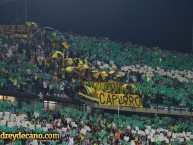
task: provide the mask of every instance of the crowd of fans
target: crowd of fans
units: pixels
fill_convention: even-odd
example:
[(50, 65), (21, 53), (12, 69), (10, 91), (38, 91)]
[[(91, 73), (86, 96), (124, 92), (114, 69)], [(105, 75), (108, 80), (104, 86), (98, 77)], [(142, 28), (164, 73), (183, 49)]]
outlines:
[[(176, 78), (172, 77), (168, 77), (166, 71), (180, 71), (185, 70), (191, 72), (192, 55), (162, 50), (157, 48), (147, 48), (140, 46), (134, 45), (128, 42), (124, 43), (113, 42), (108, 39), (99, 39), (90, 37), (68, 34), (62, 35), (54, 32), (45, 35), (44, 44), (41, 43), (40, 39), (36, 37), (31, 41), (26, 42), (23, 40), (17, 40), (3, 39), (1, 45), (1, 64), (0, 62), (1, 70), (1, 88), (3, 89), (19, 91), (31, 92), (39, 94), (40, 92), (45, 95), (49, 95), (65, 97), (71, 97), (75, 95), (81, 87), (80, 80), (86, 80), (107, 81), (111, 80), (120, 81), (123, 83), (134, 84), (139, 90), (130, 93), (137, 93), (143, 98), (145, 106), (149, 106), (150, 103), (163, 104), (170, 107), (173, 104), (190, 107), (190, 111), (193, 105), (192, 97), (193, 95), (193, 88), (192, 79), (185, 78), (186, 81), (180, 81)], [(144, 68), (145, 66), (150, 67), (152, 72), (147, 73), (143, 72), (129, 70), (119, 77), (110, 75), (104, 80), (96, 80), (92, 75), (87, 72), (88, 74), (82, 73), (78, 70), (74, 73), (65, 72), (65, 67), (69, 66), (61, 57), (54, 59), (50, 56), (57, 50), (63, 52), (63, 46), (60, 44), (65, 40), (69, 45), (68, 51), (65, 50), (65, 57), (77, 58), (79, 59), (73, 59), (74, 62), (73, 67), (77, 67), (80, 60), (91, 68), (97, 69), (100, 71), (106, 71), (107, 75), (112, 69), (115, 73), (123, 72), (121, 68), (125, 66), (139, 66)], [(158, 68), (164, 69), (164, 76), (157, 73)], [(107, 64), (111, 66), (113, 61), (115, 67), (103, 67), (101, 65)], [(100, 65), (97, 65), (97, 61), (101, 61)], [(153, 68), (157, 71), (152, 71)]]
[(159, 67), (167, 69), (182, 70), (188, 70), (192, 71), (192, 54), (182, 54), (184, 53), (168, 50), (163, 50), (157, 47), (151, 47), (153, 48), (146, 47), (139, 45), (134, 45), (130, 42), (122, 43), (124, 42), (116, 42), (112, 41), (107, 38), (105, 38), (97, 39), (99, 38), (78, 35), (70, 34), (64, 34), (66, 39), (68, 39), (71, 44), (70, 46), (75, 49), (77, 54), (82, 56), (83, 58), (86, 53), (88, 60), (90, 55), (90, 60), (97, 60), (95, 59), (106, 61), (111, 60), (117, 63), (120, 67), (124, 65), (131, 65), (140, 64), (147, 65), (153, 67)]
[[(41, 134), (50, 133), (60, 133), (60, 139), (56, 140), (41, 140), (31, 143), (35, 145), (39, 142), (41, 144), (49, 144), (49, 143), (53, 145), (57, 144), (64, 145), (66, 144), (71, 145), (77, 144), (92, 145), (102, 145), (109, 144), (111, 145), (122, 144), (126, 145), (131, 144), (145, 145), (164, 144), (169, 144), (174, 145), (178, 144), (187, 145), (191, 145), (193, 140), (193, 125), (191, 121), (186, 119), (180, 118), (166, 117), (156, 116), (152, 117), (133, 115), (128, 117), (128, 116), (112, 114), (107, 113), (96, 110), (91, 113), (84, 112), (69, 108), (62, 109), (58, 111), (45, 111), (41, 108), (43, 107), (41, 103), (37, 102), (32, 105), (27, 104), (23, 102), (22, 109), (19, 109), (16, 102), (13, 103), (9, 102), (0, 102), (0, 110), (3, 112), (0, 112), (1, 121), (0, 132), (4, 131), (7, 133), (18, 133), (19, 131), (22, 133), (43, 133)], [(33, 140), (17, 140), (12, 143), (15, 145), (22, 145), (26, 142), (30, 142)], [(10, 142), (10, 140), (1, 140), (1, 143), (6, 143)], [(3, 125), (2, 122), (6, 122)]]
[[(126, 72), (124, 72), (124, 76), (121, 81), (128, 83), (132, 83), (139, 88), (140, 95), (145, 97), (151, 102), (167, 105), (175, 104), (178, 106), (189, 106), (191, 109), (193, 105), (192, 99), (193, 93), (192, 88), (193, 90), (192, 76), (193, 78), (192, 69), (192, 54), (185, 54), (178, 52), (163, 50), (156, 47), (150, 48), (145, 47), (137, 45), (134, 45), (129, 42), (126, 43), (114, 42), (106, 38), (97, 39), (99, 38), (76, 35), (72, 35), (64, 34), (66, 39), (68, 40), (71, 48), (75, 51), (75, 55), (87, 59), (94, 64), (96, 64), (96, 60), (103, 63), (100, 65), (108, 64), (109, 67), (112, 61), (115, 63), (116, 67), (111, 68), (102, 66), (98, 67), (99, 69), (104, 70), (108, 72), (114, 70), (118, 72), (123, 70), (120, 69), (125, 66), (133, 66)], [(145, 71), (140, 72), (139, 69), (143, 67), (147, 67)], [(137, 67), (137, 70), (131, 70)], [(159, 73), (160, 69), (163, 72)], [(147, 69), (151, 68), (150, 71)], [(150, 81), (146, 80), (150, 79)]]
[[(54, 32), (45, 35), (44, 45), (37, 36), (29, 41), (19, 39), (15, 40), (7, 38), (2, 39), (0, 45), (0, 89), (4, 90), (40, 94), (68, 98), (72, 98), (82, 89), (81, 80), (100, 81), (117, 81), (128, 84), (126, 88), (130, 93), (138, 94), (143, 99), (144, 107), (149, 107), (150, 103), (165, 104), (171, 107), (173, 104), (186, 106), (192, 109), (193, 101), (193, 89), (192, 78), (186, 78), (184, 82), (178, 79), (157, 73), (158, 67), (162, 69), (166, 72), (171, 70), (178, 71), (182, 71), (186, 70), (192, 72), (192, 55), (162, 50), (157, 48), (147, 48), (129, 43), (125, 43), (113, 42), (108, 39), (99, 39), (90, 37), (68, 34), (62, 36)], [(96, 112), (90, 114), (73, 109), (68, 108), (53, 112), (47, 112), (43, 110), (43, 106), (37, 103), (32, 106), (24, 103), (22, 109), (8, 102), (1, 102), (0, 107), (1, 112), (4, 112), (1, 117), (1, 125), (3, 121), (5, 124), (0, 126), (1, 131), (5, 131), (13, 133), (20, 131), (24, 133), (28, 132), (37, 133), (60, 133), (60, 140), (52, 141), (46, 141), (55, 144), (67, 144), (72, 145), (77, 143), (86, 145), (115, 144), (164, 144), (191, 144), (193, 139), (192, 135), (193, 125), (191, 121), (182, 119), (175, 119), (171, 117), (147, 117), (134, 115), (129, 117), (105, 113)], [(7, 122), (10, 122), (11, 113), (16, 115), (11, 122), (17, 122), (16, 118), (22, 114), (25, 114), (23, 120), (18, 121), (20, 123), (29, 121), (27, 126), (22, 124), (9, 127)], [(105, 79), (92, 77), (92, 70), (105, 71), (107, 75)], [(51, 56), (56, 50), (64, 52), (66, 61), (62, 57), (54, 58)], [(139, 71), (141, 67), (149, 66), (153, 70), (150, 74)], [(69, 48), (65, 50), (61, 44), (64, 40), (68, 43)], [(126, 66), (135, 66), (135, 70), (130, 69), (122, 70)], [(16, 140), (13, 144), (25, 144), (25, 141)], [(69, 65), (66, 57), (72, 58), (73, 64)], [(66, 67), (73, 67), (71, 72), (66, 71)], [(83, 71), (78, 68), (83, 65)], [(9, 119), (3, 117), (8, 114)], [(89, 67), (84, 70), (84, 65)], [(183, 73), (182, 77), (187, 77)], [(41, 141), (42, 145), (45, 141)]]
[(39, 94), (40, 92), (46, 95), (52, 95), (70, 98), (73, 93), (79, 86), (79, 79), (74, 79), (74, 76), (64, 71), (59, 71), (60, 69), (58, 65), (60, 62), (59, 60), (55, 61), (50, 56), (52, 52), (46, 57), (45, 53), (38, 45), (33, 47), (38, 49), (35, 49), (30, 50), (29, 51), (30, 47), (26, 49), (27, 45), (17, 41), (10, 40), (8, 44), (7, 43), (3, 44), (3, 42), (0, 46), (1, 51), (0, 55), (1, 63), (0, 62), (1, 69), (0, 67), (1, 76), (0, 80), (1, 86), (0, 86), (2, 90), (16, 91), (23, 92), (31, 93), (35, 93)]

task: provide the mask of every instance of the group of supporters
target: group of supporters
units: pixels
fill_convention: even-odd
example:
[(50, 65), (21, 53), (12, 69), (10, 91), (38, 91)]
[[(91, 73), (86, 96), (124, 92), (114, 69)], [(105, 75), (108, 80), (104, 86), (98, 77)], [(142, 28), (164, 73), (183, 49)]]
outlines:
[[(140, 95), (142, 98), (146, 107), (153, 103), (168, 106), (174, 104), (183, 106), (187, 106), (191, 110), (193, 103), (192, 101), (193, 87), (191, 76), (192, 76), (191, 69), (188, 68), (191, 64), (191, 55), (178, 53), (176, 52), (164, 51), (157, 48), (145, 48), (141, 46), (132, 45), (131, 43), (124, 43), (113, 42), (107, 39), (98, 39), (90, 37), (69, 34), (65, 34), (62, 36), (69, 45), (68, 49), (63, 49), (61, 36), (53, 32), (53, 33), (45, 35), (44, 44), (41, 43), (38, 38), (34, 37), (33, 41), (13, 40), (3, 38), (0, 45), (1, 52), (0, 56), (1, 62), (0, 64), (1, 68), (1, 88), (4, 89), (33, 93), (56, 96), (71, 98), (73, 96), (77, 93), (81, 86), (81, 80), (107, 81), (121, 81), (122, 83), (133, 84), (137, 88), (126, 88), (131, 89), (131, 93), (136, 93)], [(65, 68), (69, 66), (67, 60), (65, 61), (66, 57), (71, 57), (73, 62), (72, 67), (76, 68), (80, 65), (86, 64), (89, 68), (98, 69), (98, 71), (104, 71), (109, 75), (104, 80), (94, 78), (89, 71), (83, 71), (83, 74), (78, 68), (75, 73), (73, 72), (67, 72)], [(185, 81), (180, 81), (173, 77), (168, 77), (166, 72), (170, 71), (182, 71), (184, 66), (190, 72), (190, 78), (184, 78)], [(57, 50), (58, 51), (64, 52), (64, 58), (62, 57), (52, 58), (52, 54)], [(123, 74), (122, 69), (125, 66), (132, 66), (130, 69)], [(163, 75), (158, 73), (158, 68), (163, 69)], [(180, 59), (180, 65), (177, 65), (175, 59)], [(118, 72), (122, 72), (120, 77), (115, 77)], [(146, 71), (139, 72), (142, 67)], [(151, 72), (146, 72), (149, 68), (151, 66)], [(114, 74), (110, 74), (108, 73), (114, 70)], [(103, 67), (104, 64), (109, 66), (113, 67)], [(147, 62), (150, 57), (151, 59), (150, 63)], [(100, 61), (100, 66), (96, 63)], [(185, 73), (181, 75), (186, 77)], [(136, 69), (133, 72), (132, 69)], [(175, 73), (170, 75), (176, 75)]]
[[(42, 57), (45, 53), (39, 52), (42, 50), (38, 46), (36, 56), (36, 60), (33, 59), (33, 54), (30, 54), (35, 50), (28, 50), (31, 48), (27, 48), (27, 44), (24, 45), (23, 43), (19, 41), (9, 40), (9, 43), (0, 43), (0, 57), (1, 61), (0, 66), (1, 66), (0, 70), (1, 74), (0, 83), (1, 90), (17, 91), (21, 92), (34, 93), (39, 94), (40, 92), (46, 95), (51, 95), (63, 97), (67, 97), (67, 98), (71, 97), (73, 93), (79, 86), (79, 79), (66, 72), (59, 72), (57, 67), (59, 63), (59, 60), (50, 60), (50, 63), (46, 62), (46, 60), (50, 59), (50, 55), (46, 58)], [(49, 64), (49, 67), (46, 65)], [(40, 62), (41, 59), (41, 64)]]
[[(118, 71), (123, 71), (120, 69), (126, 66), (130, 67), (129, 70), (127, 69), (123, 80), (127, 83), (132, 83), (139, 88), (141, 95), (152, 103), (155, 103), (161, 105), (170, 106), (174, 104), (178, 106), (186, 106), (192, 108), (193, 104), (192, 100), (193, 92), (193, 87), (192, 58), (192, 54), (185, 54), (178, 52), (173, 51), (165, 50), (155, 47), (149, 48), (142, 46), (138, 45), (134, 45), (129, 42), (124, 43), (120, 42), (115, 42), (108, 39), (83, 36), (77, 35), (72, 35), (64, 34), (65, 38), (67, 38), (70, 43), (70, 47), (75, 51), (75, 55), (77, 55), (82, 58), (86, 58), (95, 65), (96, 60), (102, 62), (100, 68), (103, 70), (111, 71), (112, 69)], [(110, 68), (106, 68), (103, 64), (107, 64), (111, 65), (112, 60), (117, 67)]]
[[(57, 111), (46, 111), (42, 110), (42, 103), (36, 102), (32, 105), (27, 104), (23, 102), (21, 110), (19, 109), (16, 102), (13, 103), (9, 102), (1, 102), (0, 112), (1, 122), (0, 131), (8, 133), (15, 133), (22, 132), (20, 133), (47, 134), (60, 134), (60, 138), (52, 140), (17, 140), (13, 141), (13, 145), (23, 145), (27, 142), (28, 143), (32, 142), (33, 145), (41, 144), (62, 145), (76, 145), (80, 144), (87, 145), (115, 145), (119, 144), (126, 145), (154, 145), (158, 144), (162, 145), (166, 144), (177, 145), (175, 144), (187, 145), (191, 145), (193, 140), (193, 125), (191, 121), (183, 118), (179, 118), (158, 116), (129, 115), (129, 116), (113, 114), (96, 110), (91, 113), (87, 113), (87, 112), (69, 108), (61, 109)], [(1, 140), (1, 143), (9, 144), (10, 140)]]
[[(60, 34), (54, 32), (45, 35), (44, 44), (36, 37), (29, 41), (20, 39), (16, 40), (5, 38), (1, 39), (0, 46), (0, 90), (14, 91), (39, 94), (69, 98), (73, 98), (78, 92), (83, 90), (81, 83), (82, 80), (91, 81), (102, 81), (104, 82), (115, 81), (127, 84), (125, 89), (132, 93), (138, 94), (143, 99), (144, 107), (149, 107), (151, 103), (164, 104), (171, 107), (173, 104), (187, 106), (191, 111), (193, 103), (192, 64), (193, 66), (192, 55), (162, 50), (157, 48), (147, 48), (129, 43), (125, 43), (113, 42), (107, 39), (99, 39), (90, 37), (68, 34), (63, 34), (62, 39)], [(53, 141), (46, 141), (52, 144), (70, 144), (68, 145), (78, 144), (93, 145), (110, 144), (114, 145), (119, 144), (136, 144), (140, 145), (167, 144), (179, 144), (188, 145), (192, 143), (192, 135), (193, 125), (191, 121), (180, 118), (176, 119), (169, 117), (147, 117), (134, 115), (129, 117), (106, 113), (96, 112), (91, 114), (68, 108), (57, 111), (53, 113), (43, 111), (43, 106), (39, 105), (30, 106), (25, 104), (21, 110), (13, 105), (12, 108), (12, 114), (16, 114), (15, 119), (22, 114), (27, 115), (19, 123), (30, 121), (29, 125), (8, 127), (9, 118), (8, 120), (2, 117), (6, 115), (3, 113), (1, 120), (6, 120), (6, 124), (1, 127), (1, 131), (21, 131), (25, 133), (52, 133), (59, 132), (61, 139)], [(11, 112), (11, 106), (1, 101), (1, 112)], [(92, 74), (93, 70), (99, 72), (103, 72), (107, 75), (99, 78)], [(64, 56), (53, 57), (53, 54), (57, 51), (63, 52)], [(175, 71), (183, 71), (187, 70), (179, 75), (184, 78), (177, 79), (172, 76), (182, 72)], [(68, 43), (69, 48), (65, 48), (61, 45), (64, 40)], [(16, 140), (13, 144), (25, 144), (25, 141)], [(132, 67), (126, 70), (121, 69), (126, 66)], [(158, 73), (161, 70), (156, 67), (163, 69), (163, 75)], [(145, 70), (153, 71), (146, 74)], [(44, 141), (38, 142), (42, 144), (47, 143)], [(144, 71), (140, 72), (142, 66)], [(170, 72), (171, 76), (166, 73)], [(16, 122), (16, 120), (11, 121)]]

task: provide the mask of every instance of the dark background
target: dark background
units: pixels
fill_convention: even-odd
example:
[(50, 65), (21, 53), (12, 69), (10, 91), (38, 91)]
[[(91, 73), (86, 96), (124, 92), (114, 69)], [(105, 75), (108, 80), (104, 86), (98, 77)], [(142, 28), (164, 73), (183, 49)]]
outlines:
[[(113, 40), (130, 41), (135, 44), (139, 44), (150, 47), (153, 46), (157, 46), (164, 49), (174, 50), (184, 52), (190, 52), (192, 45), (192, 35), (193, 13), (193, 0), (28, 0), (28, 20), (36, 22), (40, 24), (40, 26), (49, 26), (62, 31), (72, 32), (85, 35), (101, 37), (107, 37)], [(2, 2), (0, 1), (0, 23), (5, 24), (22, 23), (24, 20), (24, 0), (8, 0), (11, 2)]]

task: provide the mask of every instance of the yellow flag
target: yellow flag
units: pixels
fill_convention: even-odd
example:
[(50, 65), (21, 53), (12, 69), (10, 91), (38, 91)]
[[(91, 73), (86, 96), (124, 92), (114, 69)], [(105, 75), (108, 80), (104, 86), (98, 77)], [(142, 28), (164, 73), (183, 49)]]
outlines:
[(68, 49), (69, 47), (69, 45), (65, 42), (62, 43), (62, 44), (65, 49)]

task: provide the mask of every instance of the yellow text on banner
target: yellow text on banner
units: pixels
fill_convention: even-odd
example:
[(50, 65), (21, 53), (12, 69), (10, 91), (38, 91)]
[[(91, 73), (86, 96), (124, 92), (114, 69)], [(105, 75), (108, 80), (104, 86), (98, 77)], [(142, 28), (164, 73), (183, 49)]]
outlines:
[(91, 87), (92, 88), (96, 88), (98, 90), (103, 90), (103, 91), (115, 88), (120, 88), (121, 84), (122, 83), (116, 82), (111, 81), (113, 82), (100, 82), (88, 81), (84, 81), (81, 83), (85, 86)]

